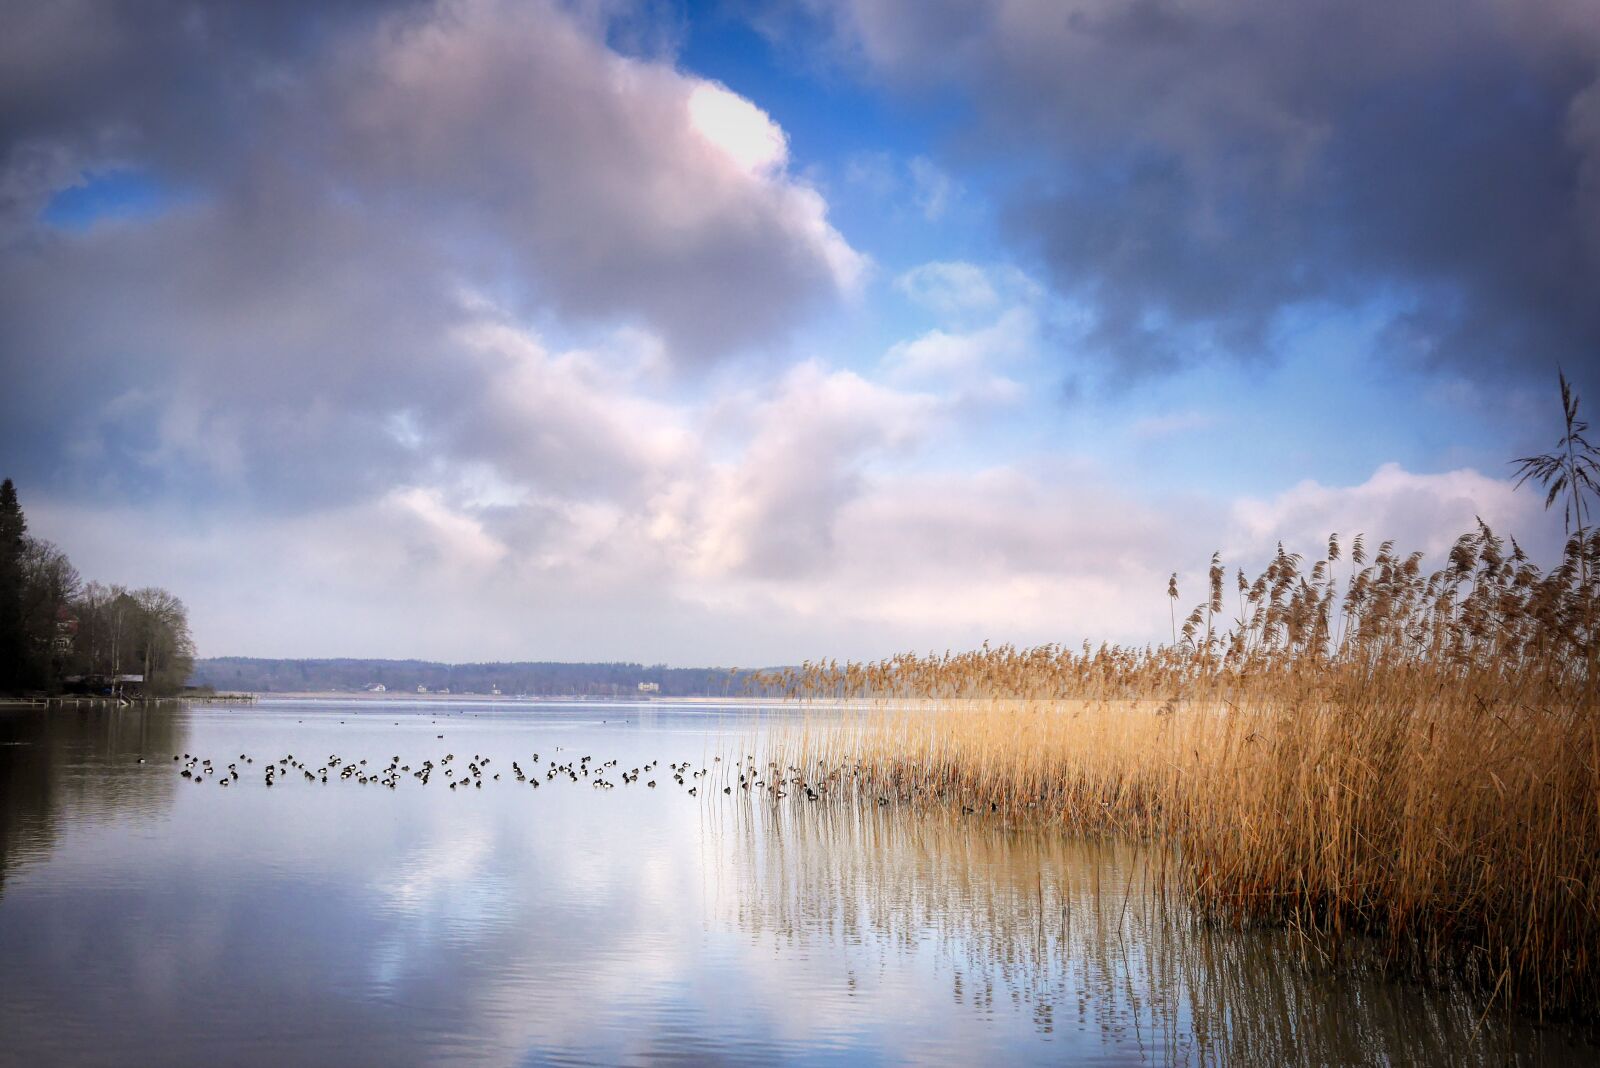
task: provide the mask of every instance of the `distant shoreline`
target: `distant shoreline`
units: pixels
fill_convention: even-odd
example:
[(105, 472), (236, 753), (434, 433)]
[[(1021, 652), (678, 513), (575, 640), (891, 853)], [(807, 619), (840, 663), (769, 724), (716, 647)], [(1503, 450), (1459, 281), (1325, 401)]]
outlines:
[[(242, 691), (258, 699), (330, 699), (373, 702), (398, 701), (425, 703), (475, 702), (492, 703), (625, 703), (636, 704), (663, 703), (684, 704), (688, 703), (723, 704), (734, 702), (745, 704), (783, 704), (786, 699), (742, 694), (684, 696), (652, 694), (585, 695), (579, 694), (562, 695), (532, 694), (527, 695), (467, 693), (418, 693), (402, 691), (373, 692), (369, 691), (321, 691)], [(202, 702), (210, 698), (197, 696), (192, 699)], [(218, 699), (228, 696), (218, 693)]]
[(757, 671), (707, 667), (686, 668), (628, 662), (572, 662), (538, 661), (462, 663), (342, 658), (294, 660), (221, 657), (196, 659), (189, 684), (214, 687), (217, 691), (354, 696), (373, 693), (371, 687), (384, 686), (381, 696), (470, 697), (489, 699), (524, 694), (531, 698), (654, 696), (720, 696), (759, 687)]

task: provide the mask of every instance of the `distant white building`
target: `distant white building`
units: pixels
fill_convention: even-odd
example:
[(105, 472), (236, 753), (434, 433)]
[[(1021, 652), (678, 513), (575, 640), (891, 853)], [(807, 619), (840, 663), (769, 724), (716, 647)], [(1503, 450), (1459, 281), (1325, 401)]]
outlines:
[(381, 683), (374, 683), (368, 685), (366, 688), (367, 692), (380, 693), (387, 692), (387, 687)]
[(659, 693), (661, 689), (660, 683), (655, 682), (640, 682), (638, 685), (638, 691), (643, 694), (655, 693)]
[(426, 694), (430, 691), (426, 685), (418, 684), (415, 691), (419, 694)]

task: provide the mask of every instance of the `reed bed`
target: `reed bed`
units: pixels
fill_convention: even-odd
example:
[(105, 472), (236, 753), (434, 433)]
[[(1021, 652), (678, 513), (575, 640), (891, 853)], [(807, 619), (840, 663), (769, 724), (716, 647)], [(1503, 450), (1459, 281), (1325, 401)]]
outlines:
[(716, 908), (726, 924), (758, 940), (831, 964), (839, 946), (854, 947), (869, 962), (888, 955), (921, 958), (950, 980), (951, 1012), (1027, 1012), (1040, 1034), (1057, 1033), (1070, 1050), (1087, 1029), (1098, 1028), (1109, 1062), (1136, 1046), (1145, 1063), (1176, 1065), (1496, 1065), (1574, 1062), (1566, 1036), (1528, 1028), (1478, 1029), (1481, 1007), (1469, 995), (1418, 997), (1372, 968), (1349, 968), (1333, 994), (1325, 967), (1306, 956), (1295, 932), (1275, 929), (1247, 939), (1198, 918), (1157, 887), (1142, 845), (977, 827), (958, 812), (822, 803), (705, 807), (703, 838), (718, 850)]
[[(1336, 537), (1313, 564), (1282, 549), (1259, 577), (1228, 577), (1214, 556), (1205, 600), (1174, 627), (1174, 643), (1157, 647), (998, 648), (864, 664), (817, 663), (763, 677), (762, 686), (796, 700), (861, 702), (863, 712), (821, 713), (775, 746), (773, 763), (824, 795), (924, 804), (1152, 842), (1159, 883), (1219, 921), (1288, 925), (1336, 961), (1356, 937), (1394, 970), (1481, 985), (1498, 1002), (1545, 1015), (1600, 1019), (1600, 694), (1596, 634), (1600, 616), (1600, 534), (1570, 538), (1559, 565), (1546, 572), (1482, 525), (1456, 543), (1443, 569), (1425, 575), (1419, 554), (1401, 555), (1387, 542), (1370, 555), (1357, 538), (1345, 561)], [(1222, 627), (1230, 599), (1238, 614)]]

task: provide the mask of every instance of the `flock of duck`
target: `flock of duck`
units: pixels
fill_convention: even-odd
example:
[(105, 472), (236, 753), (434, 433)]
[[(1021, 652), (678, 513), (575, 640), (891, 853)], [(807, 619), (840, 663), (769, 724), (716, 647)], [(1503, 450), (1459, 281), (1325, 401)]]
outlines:
[[(699, 796), (702, 787), (721, 785), (721, 793), (765, 792), (779, 799), (793, 795), (815, 801), (843, 779), (846, 769), (809, 776), (797, 766), (781, 767), (775, 760), (759, 766), (753, 755), (725, 764), (720, 756), (712, 758), (712, 768), (694, 768), (689, 760), (667, 764), (662, 772), (659, 759), (623, 771), (617, 759), (598, 761), (590, 755), (564, 760), (551, 756), (540, 768), (541, 756), (535, 751), (526, 769), (517, 759), (509, 761), (512, 780), (538, 788), (542, 783), (587, 782), (593, 789), (608, 790), (637, 783), (644, 777), (644, 788), (653, 789), (670, 773), (673, 782), (691, 796)], [(503, 773), (492, 768), (494, 758), (476, 753), (463, 766), (451, 752), (436, 761), (426, 758), (414, 767), (393, 754), (383, 766), (330, 753), (325, 760), (300, 760), (291, 753), (261, 764), (262, 779), (267, 788), (299, 777), (307, 783), (351, 782), (396, 789), (406, 776), (426, 786), (437, 773), (450, 790), (481, 790), (486, 782), (500, 782)], [(186, 752), (172, 757), (182, 778), (198, 784), (215, 783), (225, 788), (241, 781), (241, 766), (247, 775), (254, 768), (254, 758), (244, 753), (224, 765)]]

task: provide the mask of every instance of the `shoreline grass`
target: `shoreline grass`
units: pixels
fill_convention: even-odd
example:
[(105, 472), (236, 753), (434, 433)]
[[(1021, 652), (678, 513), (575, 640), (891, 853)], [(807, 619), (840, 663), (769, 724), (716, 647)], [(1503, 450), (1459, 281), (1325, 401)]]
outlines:
[(867, 713), (816, 718), (779, 743), (779, 763), (802, 779), (888, 803), (917, 802), (1153, 842), (1163, 884), (1219, 921), (1284, 925), (1300, 930), (1335, 961), (1354, 935), (1373, 942), (1394, 970), (1469, 982), (1501, 1004), (1544, 1017), (1600, 1018), (1600, 712), (1595, 635), (1600, 616), (1600, 534), (1569, 540), (1561, 563), (1546, 574), (1483, 526), (1458, 541), (1444, 569), (1424, 576), (1419, 553), (1401, 557), (1387, 542), (1369, 559), (1358, 538), (1343, 583), (1332, 577), (1342, 555), (1336, 538), (1314, 565), (1283, 551), (1256, 580), (1237, 575), (1238, 617), (1220, 633), (1225, 574), (1213, 557), (1209, 598), (1186, 617), (1175, 644), (1141, 649), (990, 648), (939, 657), (905, 656), (874, 664), (819, 664), (766, 676), (765, 686), (801, 701), (869, 700)]

